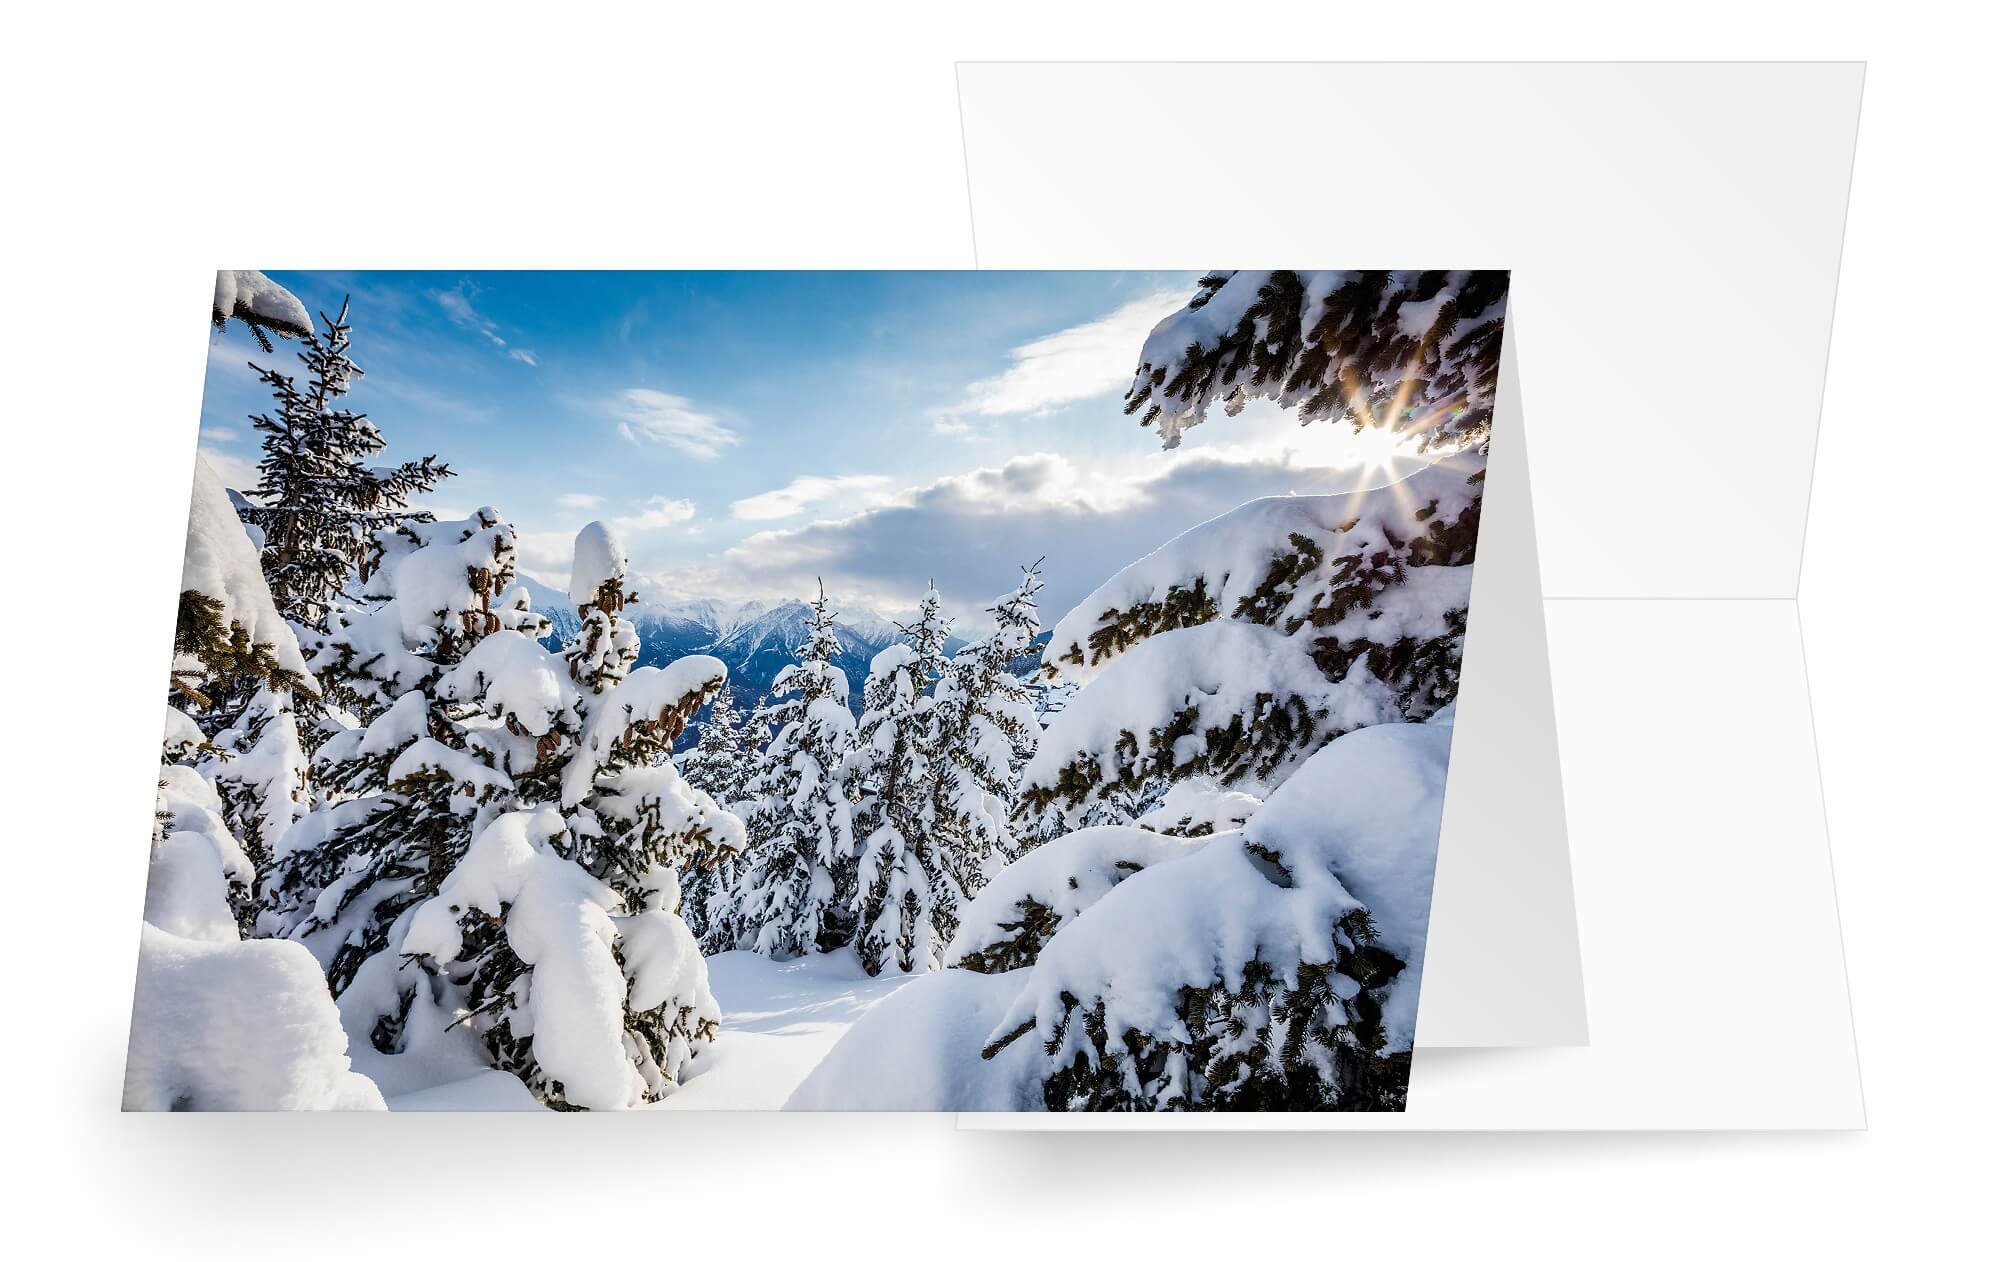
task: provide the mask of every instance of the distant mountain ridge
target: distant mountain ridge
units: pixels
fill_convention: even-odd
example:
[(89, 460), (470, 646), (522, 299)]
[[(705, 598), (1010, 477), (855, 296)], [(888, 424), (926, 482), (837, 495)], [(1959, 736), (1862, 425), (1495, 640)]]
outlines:
[[(705, 599), (658, 604), (641, 600), (624, 611), (640, 633), (640, 665), (658, 666), (697, 653), (717, 657), (728, 667), (738, 706), (747, 709), (768, 692), (778, 672), (796, 660), (797, 648), (804, 642), (812, 608), (803, 601), (731, 603)], [(834, 633), (841, 649), (833, 661), (850, 680), (850, 705), (859, 707), (862, 689), (874, 656), (901, 636), (894, 623), (863, 609), (837, 615)], [(555, 648), (575, 637), (581, 623), (565, 594), (525, 576), (518, 577), (537, 611), (550, 619), (553, 630), (545, 642)], [(947, 641), (947, 652), (954, 652), (968, 641), (955, 636)]]

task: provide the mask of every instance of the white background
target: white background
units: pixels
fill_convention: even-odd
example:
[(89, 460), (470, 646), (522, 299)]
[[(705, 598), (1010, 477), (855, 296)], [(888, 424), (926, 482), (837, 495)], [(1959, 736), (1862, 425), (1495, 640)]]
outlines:
[[(6, 866), (0, 873), (9, 1244), (28, 1250), (123, 1250), (161, 1257), (317, 1247), (695, 1252), (885, 1249), (931, 1256), (1493, 1250), (1499, 1243), (1592, 1256), (1941, 1247), (1973, 1237), (1991, 1131), (1992, 816), (1974, 805), (1992, 777), (1992, 512), (1975, 427), (1992, 426), (1991, 39), (1914, 2), (1865, 20), (1840, 7), (1685, 3), (1630, 17), (1600, 5), (1083, 5), (761, 7), (737, 16), (541, 6), (209, 6), (204, 15), (83, 5), (10, 16), (0, 76), (5, 108), (5, 360), (8, 538)], [(936, 1117), (414, 1118), (123, 1117), (115, 1112), (142, 876), (129, 839), (145, 826), (158, 731), (151, 703), (164, 662), (205, 340), (185, 312), (206, 300), (216, 265), (968, 265), (970, 257), (952, 63), (955, 58), (1259, 58), (1866, 58), (1870, 64), (1802, 584), (1810, 674), (1871, 1130), (1834, 1135), (968, 1135)], [(1176, 109), (1229, 109), (1197, 95), (1160, 102), (1162, 128), (1105, 160), (1134, 166), (1136, 206), (1182, 177), (1228, 179), (1253, 199), (1276, 174), (1178, 164), (1156, 147)], [(1758, 984), (1749, 962), (1740, 977), (1664, 980), (1659, 1002), (1686, 1007), (1688, 1039), (1728, 1038), (1699, 1019), (1703, 986)], [(1689, 908), (1688, 932), (1731, 933)]]

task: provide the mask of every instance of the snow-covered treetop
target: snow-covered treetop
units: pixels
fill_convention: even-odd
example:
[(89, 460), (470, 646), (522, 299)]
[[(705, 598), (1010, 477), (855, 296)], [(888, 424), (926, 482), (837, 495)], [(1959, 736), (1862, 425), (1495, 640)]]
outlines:
[(571, 604), (581, 608), (596, 604), (605, 583), (617, 582), (621, 587), (626, 577), (628, 564), (624, 548), (607, 524), (601, 521), (593, 521), (582, 528), (575, 540), (574, 556), (568, 593)]
[[(1389, 486), (1340, 494), (1259, 498), (1188, 530), (1108, 579), (1059, 621), (1043, 654), (1046, 672), (1076, 682), (1088, 681), (1134, 644), (1154, 634), (1221, 618), (1265, 623), (1290, 634), (1303, 626), (1336, 627), (1355, 611), (1367, 611), (1416, 565), (1459, 565), (1472, 558), (1485, 460), (1472, 452), (1434, 462)], [(1374, 637), (1384, 629), (1357, 625), (1347, 629)]]
[(1143, 409), (1142, 424), (1157, 424), (1165, 447), (1172, 447), (1218, 403), (1232, 416), (1253, 399), (1270, 399), (1298, 411), (1302, 421), (1345, 420), (1358, 427), (1385, 427), (1418, 436), (1420, 449), (1481, 443), (1490, 431), (1508, 284), (1507, 273), (1498, 271), (1239, 271), (1210, 273), (1186, 308), (1163, 319), (1147, 339), (1126, 405), (1127, 414)]
[(1022, 568), (1022, 578), (1017, 587), (997, 600), (989, 610), (995, 621), (995, 630), (977, 647), (997, 665), (1003, 666), (1030, 649), (1041, 628), (1037, 596), (1044, 585), (1040, 572), (1041, 560)]
[(271, 348), (265, 331), (287, 337), (304, 337), (312, 332), (312, 321), (306, 307), (297, 297), (258, 270), (225, 270), (217, 272), (211, 320), (219, 329), (232, 317), (248, 325), (267, 353)]
[(849, 684), (845, 673), (832, 663), (841, 651), (835, 612), (822, 584), (816, 599), (809, 607), (811, 611), (804, 638), (796, 650), (797, 661), (781, 669), (773, 679), (771, 696), (782, 698), (796, 695), (801, 713), (819, 700), (830, 697), (845, 706), (849, 695)]
[[(233, 640), (239, 630), (248, 648), (234, 651), (231, 656), (269, 658), (282, 677), (279, 682), (310, 692), (318, 693), (295, 635), (276, 607), (262, 573), (257, 550), (249, 538), (219, 477), (203, 458), (197, 457), (192, 492), (182, 582), (183, 623), (187, 621), (189, 604), (199, 605), (223, 635)], [(198, 678), (214, 673), (216, 665), (191, 645), (178, 643), (173, 670), (176, 676)]]

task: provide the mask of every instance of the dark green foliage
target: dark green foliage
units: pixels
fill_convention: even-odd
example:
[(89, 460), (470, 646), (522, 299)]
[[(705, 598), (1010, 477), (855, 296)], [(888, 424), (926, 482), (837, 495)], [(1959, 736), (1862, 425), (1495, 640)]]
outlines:
[(279, 665), (272, 645), (253, 641), (241, 623), (224, 620), (225, 605), (219, 600), (193, 589), (180, 593), (174, 639), (175, 658), (193, 658), (199, 665), (199, 670), (177, 669), (170, 674), (172, 687), (199, 718), (209, 716), (211, 724), (227, 725), (216, 704), (226, 694), (248, 696), (264, 685), (279, 691), (313, 687), (304, 677)]
[[(1102, 1002), (1087, 1007), (1065, 994), (1069, 1007), (1044, 1052), (1057, 1056), (1078, 1031), (1083, 1041), (1070, 1060), (1043, 1077), (1043, 1099), (1048, 1109), (1066, 1111), (1397, 1111), (1405, 1105), (1410, 1059), (1408, 1053), (1385, 1054), (1380, 992), (1403, 968), (1402, 962), (1377, 946), (1365, 912), (1355, 911), (1336, 926), (1336, 959), (1330, 964), (1301, 966), (1296, 985), (1289, 985), (1262, 961), (1249, 961), (1240, 985), (1230, 989), (1219, 977), (1206, 987), (1183, 987), (1177, 1006), (1186, 1039), (1126, 1030), (1114, 1038), (1108, 1031)], [(1006, 1033), (982, 1050), (987, 1059), (1035, 1028), (1031, 1022)]]
[[(1259, 693), (1252, 712), (1233, 715), (1226, 724), (1202, 729), (1199, 707), (1185, 706), (1171, 721), (1140, 736), (1128, 729), (1122, 732), (1110, 752), (1119, 772), (1107, 781), (1098, 749), (1081, 750), (1062, 768), (1054, 785), (1024, 785), (1019, 812), (1024, 815), (1046, 811), (1057, 805), (1074, 807), (1116, 788), (1138, 793), (1151, 783), (1205, 774), (1226, 785), (1250, 776), (1262, 778), (1345, 731), (1299, 697)], [(1182, 737), (1199, 736), (1203, 748), (1191, 757), (1176, 748)]]
[[(1099, 624), (1088, 636), (1089, 661), (1073, 646), (1061, 660), (1079, 666), (1092, 665), (1124, 651), (1137, 642), (1166, 631), (1206, 623), (1220, 616), (1215, 601), (1207, 592), (1205, 577), (1198, 576), (1190, 587), (1172, 586), (1160, 600), (1143, 602), (1126, 609), (1107, 609), (1100, 615)], [(1051, 675), (1057, 674), (1052, 663), (1046, 670)]]
[(1016, 919), (1000, 922), (1000, 927), (1009, 931), (1007, 937), (961, 956), (954, 965), (974, 972), (996, 974), (1032, 965), (1048, 941), (1065, 922), (1055, 910), (1032, 896), (1025, 896), (1015, 904)]

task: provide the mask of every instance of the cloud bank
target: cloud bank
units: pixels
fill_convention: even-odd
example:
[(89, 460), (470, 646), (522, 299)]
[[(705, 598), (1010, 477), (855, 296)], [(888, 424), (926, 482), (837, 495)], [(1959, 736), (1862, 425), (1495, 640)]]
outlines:
[(805, 594), (820, 577), (839, 603), (863, 605), (891, 615), (911, 608), (932, 579), (956, 616), (970, 620), (1018, 580), (1020, 567), (1042, 557), (1046, 587), (1042, 599), (1045, 623), (1051, 623), (1113, 573), (1185, 530), (1262, 495), (1351, 491), (1368, 475), (1304, 463), (1289, 451), (1251, 455), (1199, 451), (1141, 461), (1124, 473), (1084, 470), (1062, 455), (1038, 452), (899, 492), (890, 501), (840, 518), (759, 532), (727, 549), (711, 562), (661, 576), (663, 588), (683, 596), (778, 597)]

